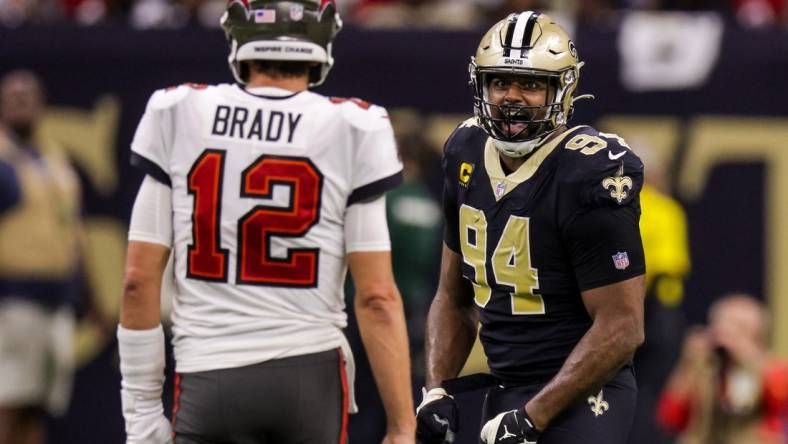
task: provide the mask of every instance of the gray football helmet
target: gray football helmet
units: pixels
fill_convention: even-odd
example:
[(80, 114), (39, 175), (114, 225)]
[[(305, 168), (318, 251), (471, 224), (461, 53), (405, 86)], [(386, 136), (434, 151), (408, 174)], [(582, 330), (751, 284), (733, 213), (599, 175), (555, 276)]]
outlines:
[(315, 62), (319, 63), (310, 71), (310, 86), (317, 86), (324, 81), (334, 62), (331, 53), (333, 39), (341, 29), (342, 23), (333, 0), (229, 0), (227, 8), (220, 21), (230, 45), (229, 64), (234, 76), (239, 83), (245, 84), (248, 80), (247, 69), (242, 62), (252, 60), (275, 60)]

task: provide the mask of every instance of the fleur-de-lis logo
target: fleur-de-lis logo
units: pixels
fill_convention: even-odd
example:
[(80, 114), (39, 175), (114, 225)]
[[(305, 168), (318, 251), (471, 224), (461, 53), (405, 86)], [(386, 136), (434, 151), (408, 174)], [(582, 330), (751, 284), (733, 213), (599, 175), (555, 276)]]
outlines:
[(631, 178), (623, 175), (624, 166), (623, 161), (614, 176), (605, 178), (602, 182), (603, 189), (610, 190), (610, 196), (620, 204), (628, 197), (628, 193), (632, 190), (633, 182)]
[(591, 406), (590, 408), (593, 413), (597, 417), (605, 413), (610, 408), (608, 403), (603, 399), (603, 390), (601, 389), (597, 396), (588, 396), (587, 403)]

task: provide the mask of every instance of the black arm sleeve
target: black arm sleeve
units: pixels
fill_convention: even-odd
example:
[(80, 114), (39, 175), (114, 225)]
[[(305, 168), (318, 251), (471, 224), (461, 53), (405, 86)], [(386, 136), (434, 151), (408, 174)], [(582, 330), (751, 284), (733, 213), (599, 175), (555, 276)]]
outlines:
[(458, 253), (461, 253), (459, 238), (459, 211), (456, 205), (456, 199), (453, 194), (449, 184), (445, 182), (444, 186), (443, 199), (443, 208), (445, 221), (444, 236), (444, 242), (449, 248)]
[(639, 213), (635, 205), (627, 205), (622, 207), (602, 206), (580, 213), (565, 226), (564, 233), (567, 250), (570, 255), (576, 278), (581, 291), (587, 290), (622, 281), (645, 273), (645, 261), (639, 227)]

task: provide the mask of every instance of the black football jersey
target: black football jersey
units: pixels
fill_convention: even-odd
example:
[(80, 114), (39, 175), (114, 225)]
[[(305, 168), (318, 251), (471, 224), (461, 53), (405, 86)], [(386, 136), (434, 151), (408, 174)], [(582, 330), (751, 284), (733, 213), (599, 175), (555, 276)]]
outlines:
[(639, 194), (643, 179), (643, 164), (619, 136), (599, 132), (588, 126), (574, 127), (555, 137), (532, 153), (518, 170), (507, 175), (502, 168), (498, 152), (485, 132), (471, 119), (459, 126), (445, 143), (443, 165), (445, 177), (444, 210), (447, 223), (445, 238), (447, 246), (463, 256), (463, 275), (473, 284), (475, 301), (481, 312), (480, 337), (493, 375), (503, 380), (524, 383), (545, 381), (556, 374), (569, 354), (592, 324), (581, 297), (582, 291), (625, 280), (644, 273), (645, 267), (639, 228)]

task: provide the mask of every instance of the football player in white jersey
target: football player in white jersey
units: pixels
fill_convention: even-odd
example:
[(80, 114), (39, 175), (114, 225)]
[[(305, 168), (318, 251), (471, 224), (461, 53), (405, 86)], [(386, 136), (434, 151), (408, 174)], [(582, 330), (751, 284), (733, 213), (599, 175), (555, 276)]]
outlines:
[[(154, 92), (132, 142), (132, 163), (146, 171), (132, 214), (120, 325), (118, 331), (122, 379), (122, 404), (129, 443), (274, 443), (341, 444), (347, 442), (347, 414), (356, 409), (352, 394), (352, 356), (341, 328), (346, 326), (343, 285), (348, 265), (356, 288), (355, 307), (361, 333), (388, 417), (388, 429), (383, 443), (414, 443), (409, 355), (401, 298), (392, 278), (384, 193), (401, 182), (401, 167), (386, 110), (359, 100), (332, 99), (309, 91), (307, 87), (321, 84), (332, 65), (331, 42), (342, 25), (332, 0), (231, 0), (221, 22), (230, 44), (229, 65), (239, 85), (187, 85)], [(164, 377), (164, 337), (160, 323), (159, 302), (164, 269), (171, 251), (174, 256), (174, 299), (173, 326), (176, 367), (176, 396), (171, 426), (163, 414), (161, 388)]]

